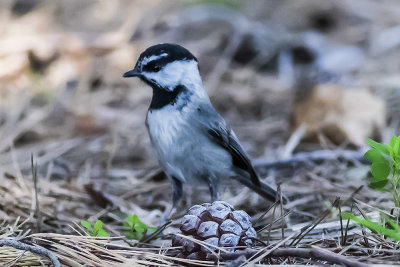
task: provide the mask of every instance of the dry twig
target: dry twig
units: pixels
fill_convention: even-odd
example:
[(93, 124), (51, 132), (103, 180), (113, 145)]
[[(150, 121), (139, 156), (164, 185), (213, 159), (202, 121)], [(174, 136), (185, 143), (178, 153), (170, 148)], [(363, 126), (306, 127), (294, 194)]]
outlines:
[[(369, 265), (365, 263), (360, 262), (353, 260), (341, 255), (319, 248), (315, 247), (309, 248), (278, 248), (270, 252), (266, 257), (270, 258), (275, 257), (297, 257), (307, 259), (311, 259), (330, 262), (331, 263), (340, 264), (345, 266), (358, 267), (368, 267)], [(247, 250), (243, 252), (227, 253), (222, 253), (221, 256), (224, 260), (233, 260), (243, 255), (247, 258), (254, 256), (259, 251), (255, 250)]]
[(31, 252), (37, 255), (45, 257), (50, 260), (54, 267), (59, 267), (61, 266), (59, 261), (55, 254), (49, 250), (46, 249), (42, 247), (35, 246), (29, 245), (13, 239), (5, 238), (1, 240), (0, 241), (0, 247), (7, 246), (17, 249)]
[(359, 151), (345, 150), (318, 150), (316, 151), (308, 152), (304, 152), (298, 153), (291, 157), (284, 159), (270, 161), (261, 158), (254, 160), (254, 164), (257, 169), (262, 171), (267, 170), (273, 168), (279, 169), (293, 167), (306, 164), (310, 162), (314, 162), (316, 163), (323, 162), (329, 160), (357, 161), (362, 162), (366, 162), (363, 156), (363, 152)]

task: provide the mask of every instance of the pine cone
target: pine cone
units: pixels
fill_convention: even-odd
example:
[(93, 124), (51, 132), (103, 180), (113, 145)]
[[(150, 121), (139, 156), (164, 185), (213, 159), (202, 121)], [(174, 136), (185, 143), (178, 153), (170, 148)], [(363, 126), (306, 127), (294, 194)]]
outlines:
[[(241, 248), (233, 248), (231, 247), (242, 246), (247, 247), (255, 245), (256, 232), (252, 226), (251, 219), (249, 215), (243, 210), (235, 211), (231, 205), (222, 201), (216, 201), (211, 204), (207, 203), (191, 207), (186, 215), (182, 218), (180, 228), (182, 234), (198, 240), (200, 240), (215, 246), (222, 247), (230, 247), (225, 249), (231, 253)], [(200, 260), (215, 260), (213, 255), (209, 249), (216, 251), (218, 250), (211, 247), (206, 248), (186, 238), (175, 236), (172, 242), (173, 246), (182, 246), (181, 251), (177, 257)]]

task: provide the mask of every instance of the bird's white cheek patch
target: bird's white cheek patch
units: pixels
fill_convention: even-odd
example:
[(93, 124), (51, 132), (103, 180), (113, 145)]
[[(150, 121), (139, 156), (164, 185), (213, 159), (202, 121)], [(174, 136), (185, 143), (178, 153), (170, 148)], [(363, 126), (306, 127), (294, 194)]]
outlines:
[(166, 65), (161, 71), (152, 73), (148, 72), (143, 73), (149, 80), (153, 80), (162, 87), (172, 91), (176, 86), (181, 85), (188, 87), (193, 84), (201, 84), (201, 79), (200, 75), (198, 71), (197, 62), (193, 60), (187, 60), (183, 61), (178, 61), (172, 62)]

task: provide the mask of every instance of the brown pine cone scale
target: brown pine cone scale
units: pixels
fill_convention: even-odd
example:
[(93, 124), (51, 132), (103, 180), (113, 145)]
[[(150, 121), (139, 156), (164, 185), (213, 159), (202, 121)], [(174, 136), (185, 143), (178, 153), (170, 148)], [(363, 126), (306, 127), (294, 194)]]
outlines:
[(175, 236), (172, 242), (174, 246), (182, 247), (181, 252), (178, 256), (189, 259), (204, 260), (213, 259), (212, 251), (217, 251), (217, 247), (224, 247), (227, 251), (231, 252), (251, 246), (255, 245), (256, 232), (252, 226), (251, 219), (249, 215), (243, 210), (235, 211), (231, 205), (222, 201), (216, 201), (212, 203), (207, 203), (200, 205), (196, 205), (190, 208), (187, 214), (182, 219), (180, 225), (180, 229), (183, 235), (205, 242), (211, 245), (206, 247), (180, 236)]

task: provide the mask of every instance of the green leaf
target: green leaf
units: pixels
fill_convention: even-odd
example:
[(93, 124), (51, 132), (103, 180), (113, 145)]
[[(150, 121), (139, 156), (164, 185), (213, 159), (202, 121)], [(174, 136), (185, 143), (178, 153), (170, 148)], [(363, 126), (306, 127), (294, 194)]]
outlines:
[(134, 232), (130, 231), (124, 231), (124, 235), (129, 239), (135, 239), (135, 237)]
[(375, 149), (379, 151), (384, 154), (388, 155), (390, 154), (389, 152), (388, 145), (379, 143), (369, 138), (367, 138), (367, 143), (370, 147)]
[(140, 222), (140, 220), (136, 214), (135, 213), (132, 217), (132, 221), (134, 225), (135, 224), (139, 222)]
[(103, 223), (101, 220), (97, 220), (94, 225), (94, 228), (96, 232), (97, 232), (102, 229)]
[(97, 234), (97, 236), (102, 237), (107, 237), (111, 235), (103, 229), (100, 229)]
[(142, 233), (146, 231), (147, 226), (143, 223), (139, 222), (141, 223), (137, 223), (134, 227), (135, 231), (141, 234)]
[(390, 226), (394, 228), (394, 230), (395, 230), (400, 233), (400, 224), (399, 226), (396, 222), (389, 218), (390, 217), (384, 214), (382, 214), (386, 221), (387, 220), (389, 222)]
[(365, 158), (372, 163), (388, 162), (386, 158), (383, 156), (379, 150), (375, 149), (369, 149), (364, 155)]
[(378, 180), (372, 179), (371, 178), (369, 187), (376, 190), (381, 191), (388, 191), (388, 190), (384, 188), (388, 183), (389, 181), (388, 179)]
[(85, 227), (88, 231), (93, 232), (93, 229), (91, 225), (88, 221), (84, 220), (82, 220), (81, 223), (81, 225)]
[(369, 185), (370, 188), (375, 190), (378, 191), (387, 192), (391, 192), (391, 191), (383, 187), (379, 188), (379, 187), (374, 188), (370, 186), (372, 185)]
[(397, 137), (395, 136), (393, 136), (390, 141), (389, 143), (389, 147), (393, 149), (394, 148), (397, 141)]
[(378, 223), (365, 219), (361, 217), (358, 217), (352, 214), (346, 212), (342, 212), (341, 215), (343, 219), (350, 219), (361, 225), (366, 227), (380, 234), (388, 237), (394, 240), (399, 241), (400, 241), (400, 232), (396, 230), (386, 228)]
[(145, 232), (146, 234), (148, 230), (156, 231), (158, 229), (154, 227), (151, 227), (142, 222), (136, 214), (132, 214), (134, 215), (128, 215), (126, 221), (123, 222), (124, 227), (129, 228), (129, 231), (125, 230), (124, 233), (127, 238), (132, 239), (140, 240)]
[(394, 146), (394, 151), (397, 155), (398, 154), (400, 153), (400, 135), (398, 138), (397, 136), (396, 142)]
[(400, 164), (400, 136), (398, 137), (394, 137), (396, 136), (392, 137), (390, 147), (391, 157), (397, 166), (398, 165)]
[(371, 172), (375, 179), (383, 180), (388, 177), (389, 173), (390, 173), (391, 169), (389, 164), (385, 163), (377, 162), (379, 163), (373, 163), (371, 166)]
[(348, 212), (343, 212), (339, 215), (343, 218), (341, 219), (348, 220), (349, 220), (353, 218), (354, 217), (356, 216)]
[(142, 239), (143, 235), (143, 233), (135, 232), (134, 235), (134, 239), (138, 240)]

